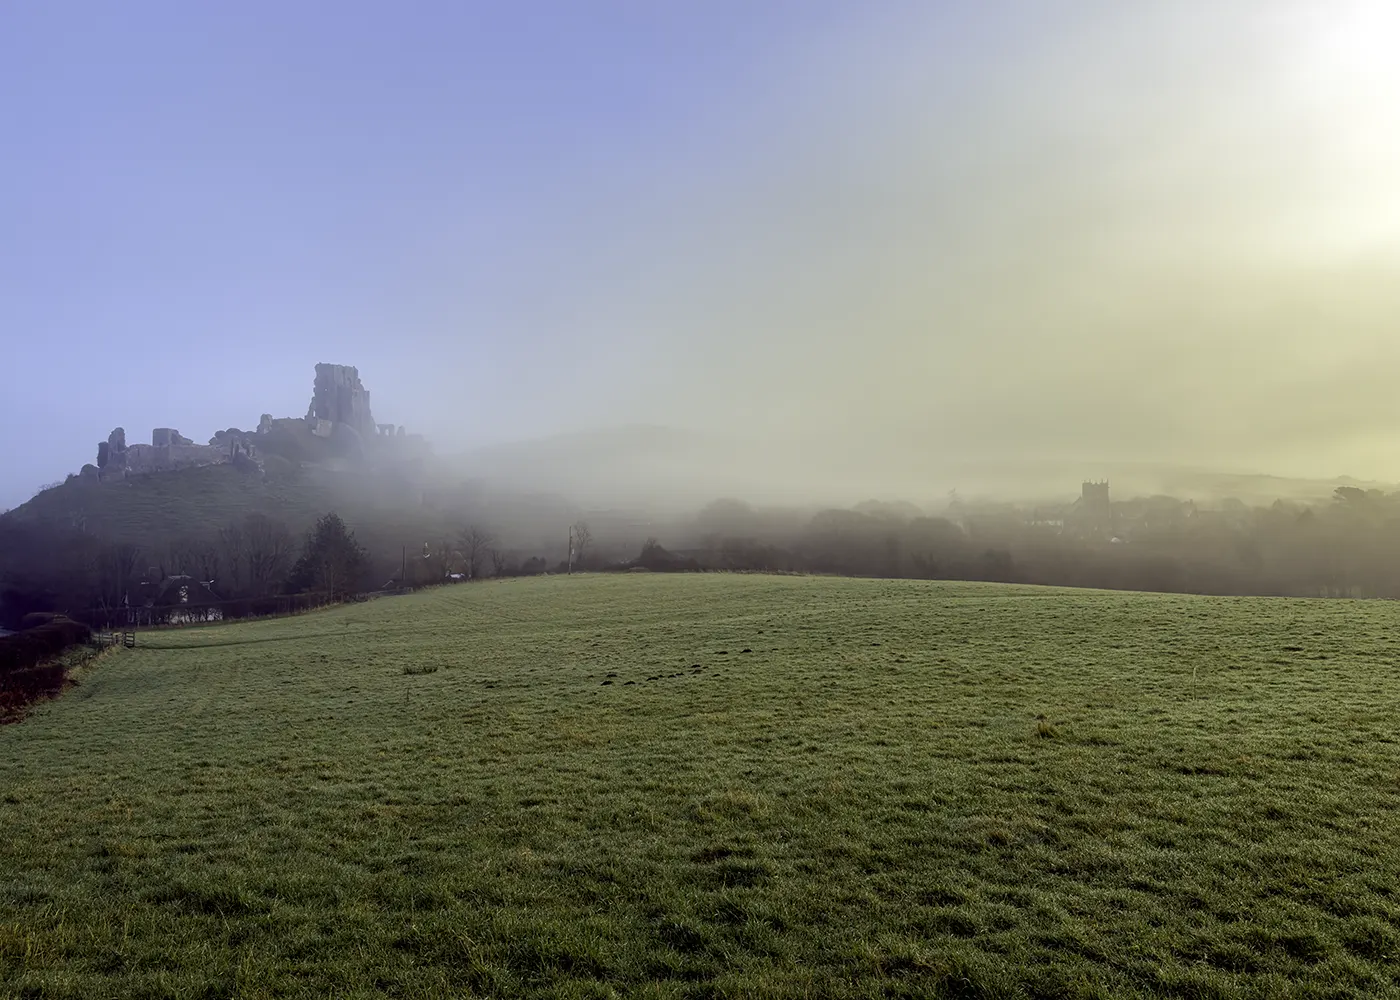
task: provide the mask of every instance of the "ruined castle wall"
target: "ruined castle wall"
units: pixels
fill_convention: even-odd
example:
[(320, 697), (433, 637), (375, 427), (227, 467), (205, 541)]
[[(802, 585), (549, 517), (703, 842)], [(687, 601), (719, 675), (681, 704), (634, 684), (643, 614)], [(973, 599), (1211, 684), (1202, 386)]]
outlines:
[[(294, 461), (321, 461), (333, 455), (362, 466), (391, 465), (419, 458), (430, 450), (421, 435), (408, 435), (404, 427), (393, 424), (376, 425), (370, 407), (370, 394), (360, 381), (356, 367), (322, 363), (317, 365), (312, 399), (305, 419), (274, 420), (270, 414), (262, 414), (256, 433), (232, 428), (216, 432), (207, 445), (196, 444), (171, 427), (153, 428), (150, 444), (127, 444), (124, 429), (116, 428), (105, 442), (98, 443), (96, 473), (103, 480), (120, 479), (130, 473), (143, 473), (206, 465), (231, 463), (240, 468), (260, 468), (264, 442), (275, 450), (285, 445), (284, 436), (295, 445), (299, 437), (321, 439), (308, 450), (299, 444), (290, 450), (306, 452), (292, 456)], [(277, 442), (267, 438), (277, 432)]]
[(155, 428), (152, 433), (152, 445), (158, 447), (170, 445), (189, 445), (195, 443), (190, 439), (185, 437), (173, 428)]
[(173, 444), (168, 447), (165, 458), (172, 468), (192, 465), (213, 464), (228, 461), (230, 456), (229, 449), (215, 446), (189, 443), (185, 444)]
[(165, 444), (161, 445), (133, 444), (126, 448), (124, 467), (128, 473), (154, 472), (193, 466), (225, 463), (231, 459), (228, 448), (194, 444)]

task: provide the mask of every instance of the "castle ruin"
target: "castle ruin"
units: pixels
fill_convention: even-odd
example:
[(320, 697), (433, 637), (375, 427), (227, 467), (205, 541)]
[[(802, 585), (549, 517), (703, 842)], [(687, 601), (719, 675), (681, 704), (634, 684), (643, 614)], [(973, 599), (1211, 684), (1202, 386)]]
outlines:
[(317, 436), (329, 437), (336, 425), (348, 427), (362, 438), (377, 434), (377, 428), (370, 411), (370, 392), (361, 384), (356, 367), (322, 363), (316, 365), (313, 394), (306, 418)]
[(153, 430), (150, 444), (139, 443), (128, 445), (124, 429), (119, 427), (112, 431), (107, 440), (98, 444), (96, 471), (99, 479), (121, 478), (132, 473), (159, 471), (233, 461), (238, 454), (212, 442), (208, 445), (198, 445), (172, 428), (157, 428)]
[(339, 454), (360, 462), (382, 459), (397, 460), (421, 457), (428, 449), (422, 435), (408, 434), (403, 426), (375, 423), (370, 408), (370, 394), (360, 381), (356, 367), (317, 363), (311, 403), (304, 421), (291, 418), (276, 421), (270, 414), (262, 414), (255, 432), (230, 428), (216, 432), (207, 445), (197, 444), (172, 427), (153, 428), (150, 444), (138, 443), (128, 445), (124, 428), (118, 427), (97, 446), (96, 465), (84, 465), (80, 478), (87, 480), (112, 480), (134, 474), (229, 463), (249, 471), (261, 470), (263, 451), (277, 452), (277, 434), (307, 435), (340, 443)]

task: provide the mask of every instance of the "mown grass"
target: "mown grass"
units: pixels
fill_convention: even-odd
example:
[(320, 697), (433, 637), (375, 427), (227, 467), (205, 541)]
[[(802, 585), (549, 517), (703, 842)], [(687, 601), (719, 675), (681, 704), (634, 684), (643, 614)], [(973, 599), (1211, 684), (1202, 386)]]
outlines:
[(708, 996), (1233, 997), (1399, 995), (1400, 611), (1394, 604), (1109, 594), (984, 585), (744, 576), (540, 578), (451, 588), (282, 620), (146, 634), (22, 724), (0, 729), (0, 994), (35, 997)]

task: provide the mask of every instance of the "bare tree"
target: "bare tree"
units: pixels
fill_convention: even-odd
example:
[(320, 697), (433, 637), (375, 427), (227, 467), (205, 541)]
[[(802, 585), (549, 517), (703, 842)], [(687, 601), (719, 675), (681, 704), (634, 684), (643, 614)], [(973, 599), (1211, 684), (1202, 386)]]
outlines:
[(247, 570), (245, 553), (246, 549), (246, 535), (243, 522), (233, 522), (219, 529), (218, 542), (222, 557), (223, 576), (221, 580), (221, 592), (225, 597), (234, 596), (245, 596), (248, 592)]
[(104, 546), (99, 552), (96, 563), (98, 591), (104, 605), (114, 607), (121, 605), (136, 577), (141, 561), (141, 551), (134, 545), (123, 543)]
[(198, 579), (205, 582), (219, 581), (222, 574), (222, 561), (218, 546), (209, 539), (200, 539), (192, 547), (191, 553), (190, 572)]
[(292, 565), (297, 543), (287, 526), (263, 514), (250, 514), (244, 521), (246, 583), (253, 596), (262, 597), (276, 592), (284, 581)]
[(174, 539), (166, 547), (160, 558), (160, 570), (164, 576), (188, 575), (206, 582), (216, 580), (221, 576), (223, 559), (219, 546), (207, 539), (190, 537)]
[(490, 551), (490, 555), (494, 577), (504, 577), (508, 570), (509, 563), (507, 553), (501, 549), (493, 547)]
[(461, 531), (459, 538), (459, 549), (464, 561), (468, 579), (478, 579), (484, 567), (485, 560), (494, 540), (492, 535), (484, 529), (475, 525), (470, 525)]
[(191, 560), (191, 553), (195, 540), (187, 536), (170, 540), (164, 547), (153, 554), (161, 578), (187, 573), (185, 567)]
[(240, 521), (229, 524), (220, 531), (219, 540), (222, 556), (223, 586), (219, 587), (220, 594), (261, 597), (275, 593), (285, 580), (291, 568), (297, 547), (296, 540), (284, 524), (261, 514), (251, 514)]
[(573, 561), (581, 567), (585, 561), (585, 555), (592, 542), (593, 538), (587, 522), (580, 520), (571, 525), (571, 533), (573, 548)]
[(440, 583), (445, 579), (450, 569), (454, 555), (453, 548), (449, 542), (440, 542), (435, 545), (430, 545), (425, 542), (422, 562), (425, 582)]

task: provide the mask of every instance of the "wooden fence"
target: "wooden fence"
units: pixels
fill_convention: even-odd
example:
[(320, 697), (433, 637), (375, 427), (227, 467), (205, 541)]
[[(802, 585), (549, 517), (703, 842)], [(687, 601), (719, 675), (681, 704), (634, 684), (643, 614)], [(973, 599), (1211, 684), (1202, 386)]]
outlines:
[(132, 630), (125, 630), (121, 631), (93, 631), (91, 645), (98, 648), (106, 648), (121, 645), (126, 648), (134, 648), (136, 644), (136, 632)]
[(71, 615), (73, 619), (81, 621), (102, 632), (125, 631), (137, 628), (154, 628), (200, 624), (248, 618), (296, 614), (338, 602), (362, 600), (363, 596), (331, 595), (310, 593), (199, 603), (185, 603), (159, 606), (95, 608)]

